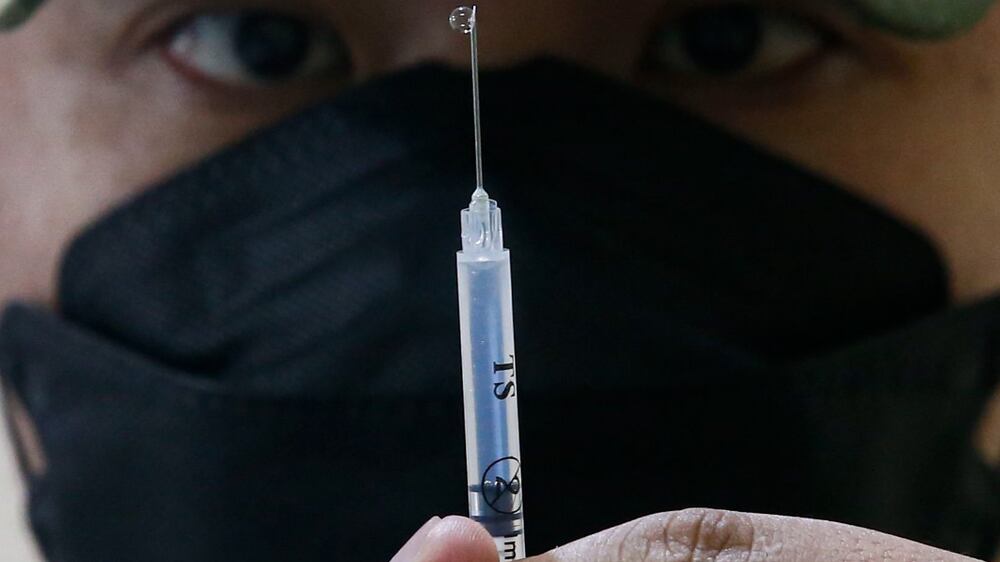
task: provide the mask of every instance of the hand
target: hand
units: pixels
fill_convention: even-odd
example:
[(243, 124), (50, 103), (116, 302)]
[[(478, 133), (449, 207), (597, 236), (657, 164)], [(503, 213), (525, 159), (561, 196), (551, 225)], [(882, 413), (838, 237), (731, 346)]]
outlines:
[[(877, 532), (825, 521), (700, 509), (692, 509), (650, 516), (597, 534), (526, 561), (531, 562), (831, 562), (853, 561), (902, 562), (918, 561), (969, 562), (973, 559)], [(498, 558), (492, 538), (481, 527), (467, 519), (452, 517), (443, 520), (431, 519), (391, 562), (497, 562)]]

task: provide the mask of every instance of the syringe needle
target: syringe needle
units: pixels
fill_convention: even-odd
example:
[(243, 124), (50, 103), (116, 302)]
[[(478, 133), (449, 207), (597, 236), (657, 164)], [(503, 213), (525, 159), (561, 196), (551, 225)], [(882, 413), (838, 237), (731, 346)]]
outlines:
[(476, 173), (476, 182), (477, 190), (484, 190), (483, 150), (480, 103), (479, 66), (478, 41), (477, 6), (473, 5), (472, 7), (460, 7), (453, 11), (449, 19), (452, 28), (470, 36), (471, 52), (471, 62), (473, 89), (473, 102), (475, 137)]
[(483, 187), (482, 147), (479, 102), (477, 11), (475, 7), (460, 7), (451, 14), (450, 21), (453, 28), (471, 36), (474, 110), (476, 146), (477, 185), (468, 209), (462, 212), (462, 251), (457, 255), (467, 453), (467, 464), (470, 516), (493, 536), (501, 561), (519, 560), (525, 557), (523, 507), (523, 479), (521, 469), (517, 397), (518, 383), (514, 346), (513, 307), (511, 285), (510, 253), (504, 247), (501, 211)]

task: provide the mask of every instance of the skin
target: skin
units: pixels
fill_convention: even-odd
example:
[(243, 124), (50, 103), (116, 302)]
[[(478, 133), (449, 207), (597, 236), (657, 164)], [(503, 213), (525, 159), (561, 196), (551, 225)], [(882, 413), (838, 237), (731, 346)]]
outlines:
[[(793, 562), (841, 562), (847, 560), (861, 562), (910, 562), (914, 561), (969, 562), (973, 559), (873, 531), (831, 522), (705, 509), (691, 509), (649, 516), (591, 536), (539, 556), (528, 558), (526, 562)], [(453, 517), (429, 521), (391, 562), (499, 562), (492, 538), (479, 526), (467, 519)]]
[[(357, 83), (419, 62), (434, 60), (464, 65), (468, 55), (465, 38), (450, 31), (442, 18), (455, 6), (452, 0), (333, 2), (321, 0), (162, 0), (51, 0), (24, 28), (0, 38), (0, 124), (0, 257), (0, 304), (17, 298), (56, 307), (56, 280), (60, 257), (79, 230), (150, 185), (310, 103)], [(761, 0), (776, 11), (840, 37), (836, 44), (780, 68), (724, 80), (664, 65), (653, 69), (644, 64), (651, 36), (699, 0), (608, 2), (604, 0), (507, 0), (489, 5), (489, 18), (482, 17), (482, 53), (485, 66), (509, 65), (544, 53), (574, 61), (672, 100), (743, 137), (842, 183), (846, 188), (924, 233), (939, 249), (950, 272), (955, 303), (969, 303), (1000, 291), (1000, 162), (994, 157), (1000, 147), (1000, 10), (993, 12), (971, 32), (947, 41), (921, 42), (872, 29), (828, 2)], [(721, 512), (694, 511), (656, 516), (590, 538), (535, 560), (539, 562), (722, 559), (922, 559), (959, 560), (963, 558), (874, 533), (829, 523)], [(286, 9), (340, 32), (353, 57), (353, 72), (267, 86), (219, 81), (163, 53), (163, 39), (172, 25), (212, 7)], [(403, 559), (425, 562), (497, 560), (490, 539), (469, 521), (452, 518), (432, 524)], [(30, 471), (43, 473), (47, 462), (23, 405), (8, 392), (8, 409)], [(986, 459), (1000, 463), (1000, 398), (996, 399), (975, 439)]]
[[(994, 193), (1000, 165), (993, 156), (1000, 139), (999, 63), (993, 55), (1000, 44), (1000, 19), (996, 10), (972, 32), (948, 41), (916, 42), (865, 27), (841, 10), (805, 2), (765, 0), (778, 10), (822, 21), (821, 27), (843, 36), (843, 45), (826, 51), (822, 59), (773, 77), (742, 80), (719, 80), (638, 69), (651, 33), (683, 9), (678, 2), (644, 0), (613, 7), (597, 0), (508, 1), (495, 5), (482, 25), (484, 65), (507, 65), (540, 54), (558, 55), (669, 97), (729, 129), (843, 183), (849, 189), (923, 231), (938, 246), (949, 268), (956, 302), (970, 302), (1000, 290), (1000, 198)], [(176, 0), (140, 19), (145, 1), (126, 6), (112, 0), (54, 0), (20, 31), (0, 37), (2, 52), (18, 54), (0, 59), (4, 87), (0, 92), (0, 140), (5, 148), (0, 155), (0, 254), (9, 266), (0, 271), (0, 303), (15, 298), (53, 303), (59, 257), (78, 230), (140, 189), (291, 112), (354, 83), (425, 60), (442, 60), (460, 64), (467, 58), (463, 38), (440, 23), (453, 2), (383, 0), (332, 7), (319, 0), (292, 2), (302, 14), (318, 14), (341, 32), (353, 53), (356, 72), (352, 76), (262, 88), (218, 85), (184, 74), (164, 61), (151, 37), (184, 14), (206, 9), (207, 0)], [(254, 0), (254, 5), (267, 7), (270, 0)], [(238, 93), (241, 104), (229, 103)]]

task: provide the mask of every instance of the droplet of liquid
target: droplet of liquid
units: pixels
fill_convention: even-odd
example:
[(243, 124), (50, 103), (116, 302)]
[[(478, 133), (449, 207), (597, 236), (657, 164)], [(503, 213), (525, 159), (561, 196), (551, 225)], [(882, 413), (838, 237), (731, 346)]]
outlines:
[(470, 34), (475, 29), (476, 23), (476, 13), (475, 8), (464, 6), (455, 9), (451, 14), (449, 20), (451, 26), (454, 30), (459, 31), (465, 34)]

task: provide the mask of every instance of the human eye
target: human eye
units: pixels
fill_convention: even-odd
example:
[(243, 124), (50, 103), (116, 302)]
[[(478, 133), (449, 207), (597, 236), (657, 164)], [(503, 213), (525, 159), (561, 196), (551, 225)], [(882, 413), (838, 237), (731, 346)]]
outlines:
[(834, 35), (807, 17), (771, 6), (761, 6), (744, 2), (729, 2), (695, 7), (680, 12), (653, 31), (645, 57), (646, 67), (667, 77), (683, 81), (704, 81), (725, 82), (757, 80), (793, 73), (820, 59), (834, 44)]
[(187, 77), (233, 87), (257, 87), (278, 85), (315, 78), (344, 77), (351, 71), (350, 55), (337, 33), (327, 26), (311, 23), (297, 16), (262, 10), (231, 10), (190, 15), (172, 26), (162, 43), (162, 55), (178, 70)]

